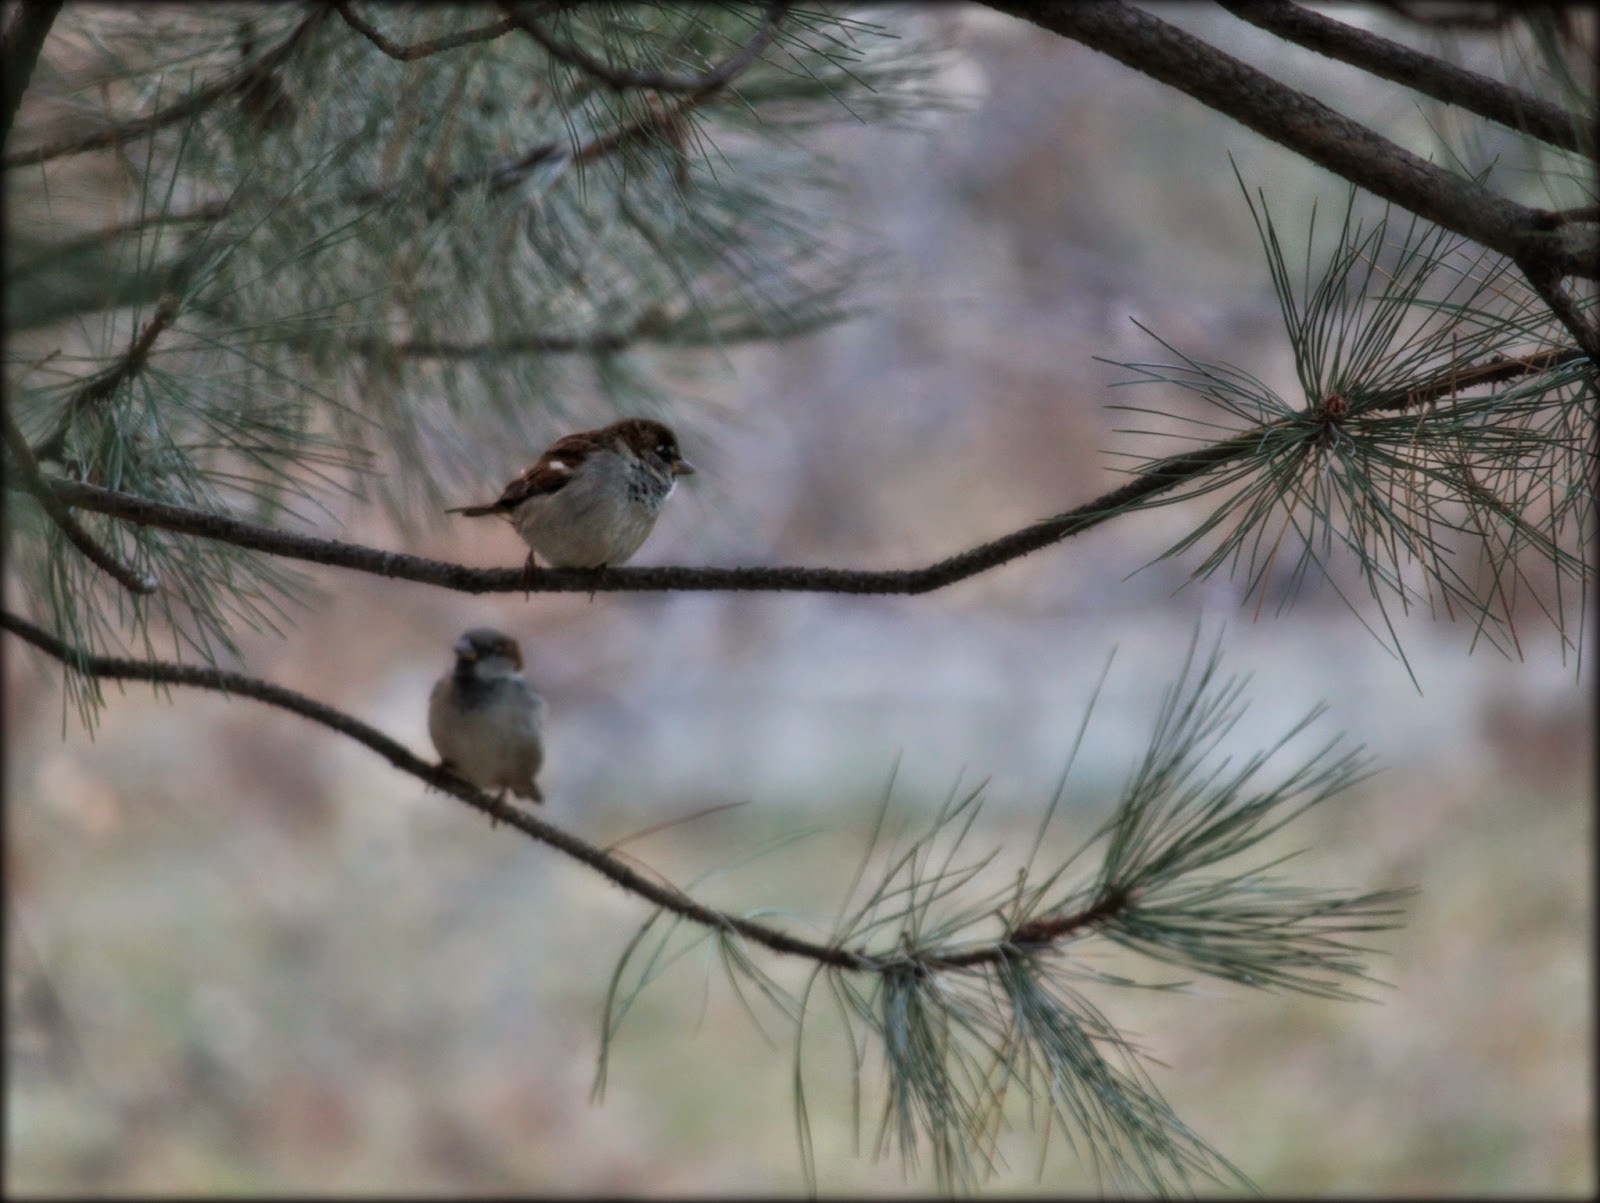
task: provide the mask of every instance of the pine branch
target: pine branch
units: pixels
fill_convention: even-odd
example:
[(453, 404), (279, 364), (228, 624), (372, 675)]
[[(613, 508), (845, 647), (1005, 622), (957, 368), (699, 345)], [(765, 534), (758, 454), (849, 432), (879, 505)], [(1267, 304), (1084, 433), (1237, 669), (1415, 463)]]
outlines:
[(503, 0), (500, 6), (512, 23), (554, 58), (578, 68), (591, 77), (618, 91), (637, 89), (699, 97), (720, 89), (758, 60), (761, 54), (779, 33), (783, 17), (789, 6), (788, 0), (770, 0), (755, 33), (738, 50), (722, 61), (693, 76), (677, 77), (653, 71), (622, 68), (588, 54), (579, 47), (557, 40), (510, 0)]
[(130, 592), (141, 594), (153, 593), (160, 585), (155, 575), (141, 573), (123, 564), (94, 540), (58, 499), (45, 481), (22, 433), (16, 424), (8, 406), (3, 412), (4, 437), (14, 459), (14, 467), (25, 489), (35, 497), (45, 512), (72, 544), (89, 560)]
[(8, 170), (94, 150), (118, 146), (204, 112), (226, 97), (259, 87), (262, 76), (284, 61), (304, 37), (330, 10), (317, 4), (279, 44), (258, 58), (201, 87), (181, 100), (145, 116), (84, 135), (69, 138), (5, 156), (0, 162), (0, 169)]
[[(930, 1141), (940, 1184), (973, 1183), (994, 1168), (990, 1142), (1012, 1082), (1045, 1107), (1051, 1121), (1078, 1129), (1090, 1155), (1119, 1181), (1161, 1191), (1194, 1177), (1245, 1182), (1243, 1176), (1182, 1123), (1150, 1081), (1133, 1046), (1072, 984), (1091, 973), (1060, 956), (1067, 944), (1094, 934), (1223, 979), (1328, 998), (1350, 998), (1340, 981), (1368, 979), (1354, 937), (1395, 927), (1405, 889), (1355, 895), (1282, 885), (1266, 873), (1282, 856), (1256, 868), (1203, 878), (1196, 874), (1253, 849), (1294, 817), (1361, 780), (1362, 757), (1329, 743), (1275, 785), (1255, 783), (1266, 762), (1316, 717), (1315, 711), (1270, 748), (1235, 769), (1204, 764), (1241, 715), (1239, 680), (1215, 686), (1217, 652), (1195, 673), (1194, 643), (1114, 816), (1089, 843), (1104, 842), (1103, 863), (1090, 886), (1062, 891), (1059, 882), (1078, 854), (1036, 882), (1024, 866), (1012, 886), (972, 899), (973, 886), (996, 853), (962, 866), (954, 860), (978, 813), (978, 790), (951, 799), (887, 869), (862, 906), (845, 915), (862, 875), (858, 873), (828, 942), (807, 940), (753, 919), (705, 906), (678, 887), (649, 878), (614, 856), (464, 782), (349, 714), (283, 687), (228, 670), (88, 655), (15, 615), (0, 611), (2, 627), (84, 676), (192, 687), (251, 698), (306, 718), (366, 746), (403, 772), (561, 852), (657, 907), (624, 951), (606, 992), (596, 1093), (602, 1089), (611, 1041), (640, 992), (689, 949), (667, 947), (683, 923), (716, 940), (724, 968), (748, 1010), (743, 981), (788, 1019), (796, 1031), (796, 1102), (803, 1158), (809, 1149), (800, 1053), (810, 988), (798, 999), (751, 959), (744, 943), (807, 960), (882, 1044), (889, 1078), (883, 1124), (895, 1126), (903, 1161), (914, 1167), (919, 1141)], [(881, 810), (862, 858), (863, 871), (884, 827)], [(962, 938), (999, 919), (1003, 931), (975, 941)], [(645, 940), (664, 914), (672, 918), (655, 942)], [(1147, 984), (1104, 975), (1109, 984), (1129, 987)]]
[(1592, 123), (1541, 98), (1491, 78), (1413, 50), (1381, 36), (1348, 25), (1285, 0), (1219, 0), (1222, 6), (1239, 18), (1297, 44), (1471, 112), (1565, 150), (1594, 159), (1597, 153)]
[[(809, 940), (701, 904), (683, 892), (642, 875), (619, 857), (587, 843), (511, 803), (504, 802), (419, 757), (377, 729), (336, 708), (279, 685), (244, 674), (217, 668), (91, 655), (69, 645), (17, 615), (0, 610), (0, 625), (80, 674), (99, 679), (185, 686), (253, 699), (299, 715), (350, 738), (377, 753), (397, 769), (597, 871), (618, 886), (682, 918), (711, 929), (733, 932), (772, 951), (847, 970), (877, 970), (900, 957), (881, 958)], [(999, 944), (984, 953), (929, 960), (927, 969), (963, 968), (1004, 959), (1009, 953)], [(1064, 930), (1076, 933), (1106, 914), (1103, 906), (1087, 919)], [(1036, 932), (1025, 936), (1024, 943), (1041, 943)]]
[[(1096, 890), (1091, 900), (1074, 911), (1057, 904), (1047, 918), (1033, 917), (980, 947), (951, 952), (901, 951), (877, 953), (807, 940), (773, 927), (703, 905), (680, 890), (645, 877), (609, 851), (595, 847), (511, 803), (504, 802), (419, 757), (377, 729), (336, 708), (279, 685), (227, 669), (93, 655), (69, 645), (18, 615), (0, 610), (0, 625), (77, 673), (93, 678), (185, 686), (250, 698), (299, 715), (350, 738), (377, 753), (397, 769), (597, 871), (622, 888), (683, 919), (713, 930), (731, 932), (773, 951), (841, 970), (893, 973), (912, 965), (922, 974), (1003, 964), (1016, 957), (1127, 919), (1138, 904), (1141, 891), (1152, 887), (1141, 879), (1136, 890), (1113, 877)], [(1270, 806), (1259, 800), (1234, 819), (1210, 811), (1211, 826), (1253, 824)], [(1248, 843), (1236, 834), (1221, 854), (1230, 854)], [(922, 897), (919, 905), (926, 907), (950, 890), (946, 889)], [(1247, 779), (1266, 758), (1254, 759), (1238, 779)], [(937, 834), (949, 815), (935, 821), (927, 838)], [(865, 931), (858, 917), (845, 925), (846, 930)], [(1204, 832), (1194, 842), (1205, 845)], [(1173, 695), (1183, 696), (1181, 683)]]
[(511, 803), (503, 802), (419, 757), (391, 738), (343, 711), (289, 689), (243, 674), (222, 669), (91, 655), (70, 646), (17, 615), (0, 610), (0, 625), (78, 673), (97, 678), (185, 686), (250, 698), (299, 715), (350, 738), (377, 753), (396, 768), (478, 810), (496, 822), (506, 824), (592, 868), (622, 888), (691, 921), (713, 928), (731, 930), (776, 952), (796, 955), (847, 969), (863, 968), (868, 962), (856, 954), (790, 936), (784, 932), (708, 908), (682, 893), (643, 876), (622, 860), (571, 835)]
[(1600, 278), (1600, 229), (1591, 225), (1551, 227), (1550, 214), (1517, 203), (1427, 161), (1312, 98), (1158, 18), (1123, 3), (1058, 4), (1043, 0), (985, 0), (988, 6), (1081, 43), (1182, 92), (1366, 190), (1444, 228), (1463, 235), (1524, 265), (1535, 264), (1556, 274)]
[(922, 568), (898, 570), (858, 570), (798, 567), (691, 568), (627, 566), (600, 571), (542, 568), (529, 575), (521, 568), (477, 569), (345, 542), (273, 529), (223, 515), (160, 502), (57, 477), (47, 481), (57, 499), (65, 505), (107, 514), (133, 523), (224, 542), (252, 550), (470, 593), (701, 590), (847, 593), (852, 594), (920, 594), (940, 589), (1072, 537), (1160, 496), (1219, 467), (1249, 457), (1259, 446), (1263, 435), (1309, 421), (1324, 429), (1335, 428), (1350, 416), (1405, 409), (1472, 386), (1504, 381), (1574, 361), (1582, 355), (1573, 349), (1554, 349), (1514, 358), (1497, 357), (1472, 369), (1446, 373), (1408, 388), (1364, 400), (1360, 409), (1328, 409), (1323, 399), (1301, 419), (1279, 421), (1193, 451), (1161, 459), (1126, 484), (1086, 504), (1039, 521)]
[(177, 317), (180, 301), (170, 293), (162, 297), (155, 312), (132, 341), (127, 352), (104, 370), (81, 386), (68, 401), (54, 431), (32, 449), (32, 455), (39, 460), (59, 459), (63, 455), (67, 438), (73, 425), (83, 413), (109, 401), (123, 384), (132, 379), (145, 365), (157, 339)]

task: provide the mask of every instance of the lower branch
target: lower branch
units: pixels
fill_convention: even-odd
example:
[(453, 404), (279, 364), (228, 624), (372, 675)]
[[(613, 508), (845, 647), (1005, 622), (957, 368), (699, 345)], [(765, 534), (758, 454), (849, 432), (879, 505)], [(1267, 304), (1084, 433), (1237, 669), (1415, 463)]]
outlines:
[[(905, 953), (877, 956), (799, 938), (777, 929), (703, 905), (681, 891), (645, 877), (618, 858), (509, 803), (499, 801), (440, 767), (420, 758), (384, 733), (333, 707), (286, 688), (243, 674), (216, 668), (95, 656), (72, 647), (19, 616), (0, 610), (0, 625), (77, 672), (96, 678), (182, 685), (251, 698), (299, 715), (346, 736), (371, 749), (401, 771), (593, 869), (623, 889), (703, 927), (733, 932), (774, 952), (802, 957), (819, 964), (847, 970), (877, 972), (906, 963)], [(1102, 902), (1080, 917), (1065, 916), (1052, 921), (1051, 930), (1022, 929), (994, 944), (942, 957), (917, 956), (918, 966), (926, 972), (1003, 961), (1017, 944), (1037, 945), (1069, 935), (1078, 935), (1116, 912)]]

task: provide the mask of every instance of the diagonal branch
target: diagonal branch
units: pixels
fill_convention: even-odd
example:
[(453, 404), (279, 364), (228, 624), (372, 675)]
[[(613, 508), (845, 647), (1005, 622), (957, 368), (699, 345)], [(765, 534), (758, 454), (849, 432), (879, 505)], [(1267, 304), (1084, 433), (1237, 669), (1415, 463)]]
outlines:
[(16, 113), (27, 87), (44, 42), (62, 6), (62, 0), (42, 0), (22, 6), (11, 14), (0, 45), (0, 69), (3, 73), (3, 90), (0, 94), (0, 147), (8, 141)]
[(325, 8), (317, 6), (272, 50), (165, 108), (125, 123), (7, 155), (0, 163), (0, 169), (10, 169), (94, 150), (117, 146), (204, 111), (219, 100), (232, 94), (258, 86), (262, 76), (283, 61), (305, 35), (327, 13)]
[(1362, 188), (1437, 225), (1463, 235), (1522, 264), (1536, 263), (1560, 276), (1600, 277), (1600, 227), (1552, 222), (1550, 213), (1524, 206), (1427, 161), (1319, 102), (1178, 28), (1123, 3), (1058, 4), (1045, 0), (985, 0), (988, 6), (1079, 42), (1178, 90)]
[(131, 592), (145, 594), (154, 592), (160, 583), (155, 576), (141, 573), (121, 563), (112, 553), (101, 547), (77, 521), (44, 480), (24, 436), (11, 415), (10, 408), (3, 410), (4, 437), (15, 461), (15, 468), (24, 488), (37, 499), (42, 508), (63, 534), (85, 557)]
[[(100, 679), (141, 681), (198, 688), (250, 698), (299, 715), (366, 746), (401, 771), (593, 869), (623, 889), (701, 926), (735, 933), (770, 950), (845, 970), (879, 972), (905, 965), (904, 953), (877, 956), (795, 937), (787, 932), (703, 905), (681, 891), (645, 877), (618, 858), (511, 804), (505, 803), (419, 757), (387, 735), (340, 710), (279, 685), (224, 669), (90, 655), (69, 645), (17, 615), (0, 610), (0, 625), (77, 672)], [(964, 968), (1006, 959), (1018, 944), (1037, 945), (1076, 935), (1114, 917), (1120, 908), (1100, 898), (1081, 915), (1056, 916), (1046, 928), (1034, 925), (993, 944), (952, 954), (917, 958), (922, 970)]]
[[(248, 549), (466, 592), (725, 591), (816, 592), (859, 594), (922, 594), (966, 579), (1078, 534), (1223, 465), (1248, 456), (1257, 449), (1264, 430), (1253, 429), (1217, 443), (1160, 460), (1127, 483), (1083, 505), (1029, 525), (932, 564), (905, 570), (856, 570), (798, 567), (693, 568), (681, 567), (627, 567), (599, 570), (538, 568), (531, 575), (522, 568), (480, 569), (257, 525), (227, 516), (173, 505), (56, 477), (47, 483), (64, 505), (93, 510), (144, 525), (227, 542)], [(1583, 356), (1574, 348), (1557, 348), (1518, 358), (1496, 357), (1472, 369), (1451, 371), (1384, 398), (1364, 401), (1361, 413), (1399, 411), (1467, 388), (1497, 383), (1561, 366)], [(1315, 399), (1311, 413), (1320, 417), (1326, 399)]]
[(1568, 151), (1595, 159), (1596, 149), (1591, 124), (1555, 104), (1487, 76), (1467, 70), (1359, 28), (1355, 28), (1285, 0), (1219, 0), (1222, 6), (1239, 18), (1297, 44), (1454, 105)]
[(620, 68), (553, 37), (534, 20), (507, 1), (500, 5), (509, 20), (554, 58), (578, 68), (615, 90), (639, 89), (695, 96), (719, 89), (755, 62), (779, 31), (783, 15), (789, 6), (787, 0), (773, 0), (768, 5), (756, 32), (740, 49), (718, 64), (695, 76), (675, 77), (658, 72)]
[[(1567, 329), (1590, 360), (1591, 365), (1600, 365), (1600, 323), (1588, 316), (1561, 282), (1560, 276), (1537, 262), (1519, 265), (1534, 289), (1550, 310)], [(1600, 385), (1600, 377), (1591, 371), (1591, 380)]]

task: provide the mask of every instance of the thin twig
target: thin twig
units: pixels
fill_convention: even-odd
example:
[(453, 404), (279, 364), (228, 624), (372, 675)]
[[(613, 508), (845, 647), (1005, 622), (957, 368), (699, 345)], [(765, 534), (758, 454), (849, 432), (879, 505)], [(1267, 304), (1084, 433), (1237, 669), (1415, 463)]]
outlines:
[(57, 458), (63, 453), (66, 439), (73, 424), (83, 412), (110, 399), (121, 385), (139, 371), (147, 360), (158, 337), (175, 319), (179, 310), (179, 298), (169, 293), (161, 299), (155, 312), (132, 341), (127, 353), (81, 387), (68, 401), (55, 430), (32, 449), (32, 455), (40, 460)]
[(265, 54), (169, 106), (137, 119), (93, 132), (7, 155), (0, 163), (0, 167), (7, 170), (93, 150), (117, 146), (203, 111), (219, 100), (233, 93), (259, 85), (261, 77), (285, 59), (304, 36), (329, 11), (318, 5), (283, 41)]
[(57, 498), (43, 477), (23, 435), (8, 406), (3, 412), (4, 437), (15, 461), (15, 469), (24, 488), (37, 499), (44, 511), (68, 539), (85, 557), (131, 592), (145, 595), (154, 592), (159, 586), (159, 580), (152, 574), (143, 574), (123, 564), (112, 554), (97, 543)]
[(618, 330), (579, 335), (514, 334), (489, 341), (472, 342), (432, 339), (410, 339), (394, 341), (375, 336), (353, 338), (339, 344), (340, 351), (367, 356), (399, 355), (407, 358), (457, 360), (516, 355), (583, 353), (601, 354), (626, 350), (662, 322), (660, 314), (648, 312), (627, 327)]
[(333, 0), (333, 7), (351, 28), (362, 35), (387, 56), (402, 62), (409, 62), (474, 43), (493, 40), (511, 31), (514, 27), (513, 21), (508, 18), (474, 29), (455, 34), (449, 34), (408, 46), (391, 40), (355, 12), (353, 5), (344, 0)]
[[(419, 757), (387, 735), (340, 710), (282, 686), (224, 669), (96, 656), (70, 646), (19, 616), (0, 610), (0, 625), (79, 673), (101, 679), (143, 681), (200, 688), (250, 698), (295, 713), (346, 736), (371, 749), (401, 771), (593, 869), (626, 890), (701, 926), (735, 933), (770, 950), (846, 970), (879, 972), (906, 963), (903, 951), (881, 957), (799, 938), (777, 929), (703, 905), (676, 888), (650, 880), (619, 859), (512, 804), (503, 802)], [(945, 956), (918, 956), (918, 963), (927, 971), (997, 962), (1014, 954), (1010, 941), (1003, 941)], [(1068, 915), (1052, 922), (1075, 934), (1113, 914), (1101, 901), (1074, 925)]]
[(675, 94), (698, 95), (719, 89), (752, 64), (778, 33), (783, 15), (789, 6), (786, 0), (774, 0), (768, 5), (756, 32), (740, 49), (718, 64), (695, 76), (677, 77), (654, 71), (620, 68), (553, 37), (512, 3), (502, 2), (500, 6), (514, 24), (553, 57), (578, 68), (616, 90), (641, 89)]
[[(523, 568), (481, 569), (256, 525), (223, 515), (172, 505), (59, 477), (48, 481), (61, 503), (112, 515), (135, 523), (228, 542), (243, 548), (476, 594), (492, 592), (719, 591), (817, 592), (857, 594), (920, 594), (940, 589), (1069, 538), (1256, 450), (1265, 430), (1257, 428), (1196, 450), (1161, 459), (1127, 483), (1086, 504), (1023, 527), (935, 563), (905, 570), (856, 570), (798, 567), (624, 567), (599, 570), (538, 568), (529, 573)], [(1519, 358), (1497, 358), (1465, 371), (1453, 370), (1414, 387), (1363, 404), (1362, 413), (1400, 411), (1455, 391), (1547, 370), (1582, 357), (1581, 352), (1568, 348), (1543, 351)], [(1297, 419), (1284, 419), (1274, 429)]]

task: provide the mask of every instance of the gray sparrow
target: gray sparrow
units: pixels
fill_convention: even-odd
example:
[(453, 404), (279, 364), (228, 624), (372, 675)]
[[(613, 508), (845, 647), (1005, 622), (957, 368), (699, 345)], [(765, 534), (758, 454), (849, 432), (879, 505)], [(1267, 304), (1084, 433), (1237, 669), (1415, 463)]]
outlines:
[(498, 790), (502, 798), (506, 789), (537, 804), (544, 800), (535, 780), (543, 760), (542, 728), (547, 705), (522, 676), (523, 660), (517, 641), (493, 629), (478, 628), (466, 632), (454, 645), (455, 666), (436, 682), (430, 696), (428, 720), (430, 736), (441, 758), (441, 767), (484, 790)]
[(449, 509), (468, 516), (499, 515), (510, 522), (530, 549), (526, 567), (532, 570), (539, 556), (550, 566), (596, 569), (623, 564), (642, 546), (679, 477), (696, 471), (681, 455), (674, 431), (656, 420), (632, 418), (602, 428), (567, 435), (550, 445), (538, 460), (509, 483), (495, 502)]

